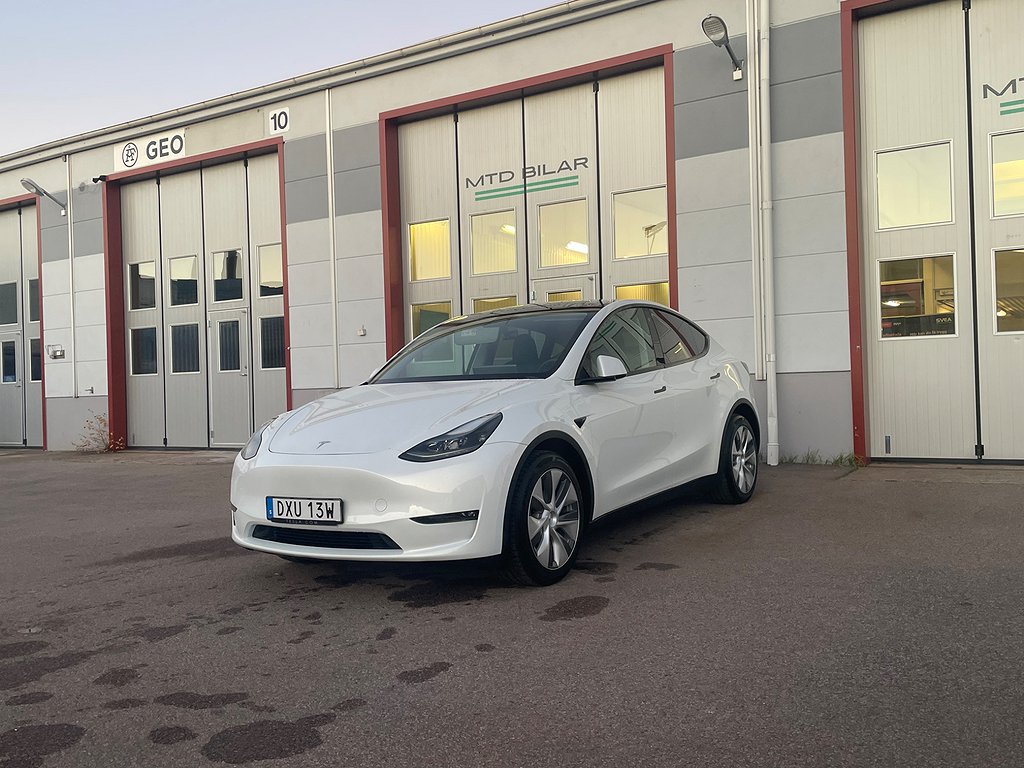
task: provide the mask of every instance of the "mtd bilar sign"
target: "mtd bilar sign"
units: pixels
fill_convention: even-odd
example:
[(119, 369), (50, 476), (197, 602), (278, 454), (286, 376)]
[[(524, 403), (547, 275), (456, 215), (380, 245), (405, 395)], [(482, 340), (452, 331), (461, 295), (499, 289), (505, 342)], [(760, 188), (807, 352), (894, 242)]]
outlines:
[(578, 157), (557, 162), (524, 166), (521, 171), (511, 170), (501, 170), (485, 173), (475, 177), (465, 177), (464, 184), (465, 190), (473, 189), (475, 201), (480, 201), (521, 195), (527, 192), (536, 192), (560, 188), (578, 186), (580, 182), (579, 170), (589, 170), (589, 157)]
[(1001, 116), (1024, 113), (1024, 98), (1020, 98), (1019, 86), (1024, 93), (1024, 77), (1012, 79), (1000, 88), (987, 83), (983, 84), (983, 99), (988, 99), (992, 96), (997, 99), (1006, 99), (999, 102)]

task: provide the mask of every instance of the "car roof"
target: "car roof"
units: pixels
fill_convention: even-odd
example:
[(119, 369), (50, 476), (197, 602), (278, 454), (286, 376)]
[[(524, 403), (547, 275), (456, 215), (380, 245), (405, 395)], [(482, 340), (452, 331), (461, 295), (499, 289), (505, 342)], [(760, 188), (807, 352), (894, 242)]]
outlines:
[(579, 301), (551, 302), (545, 303), (534, 303), (496, 309), (453, 318), (442, 324), (447, 327), (481, 321), (489, 318), (551, 312), (579, 310), (597, 311), (612, 303), (611, 301), (583, 300)]

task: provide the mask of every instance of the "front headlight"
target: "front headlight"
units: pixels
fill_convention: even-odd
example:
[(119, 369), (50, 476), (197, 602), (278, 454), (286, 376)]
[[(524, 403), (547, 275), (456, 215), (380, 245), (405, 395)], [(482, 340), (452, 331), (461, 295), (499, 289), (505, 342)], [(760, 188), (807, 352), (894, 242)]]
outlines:
[(475, 419), (448, 432), (425, 441), (401, 454), (400, 458), (410, 461), (423, 462), (467, 454), (476, 450), (490, 437), (502, 420), (502, 413), (497, 413)]
[(266, 429), (274, 420), (271, 420), (262, 425), (250, 438), (241, 451), (241, 457), (246, 460), (252, 459), (257, 453), (261, 444), (263, 434)]

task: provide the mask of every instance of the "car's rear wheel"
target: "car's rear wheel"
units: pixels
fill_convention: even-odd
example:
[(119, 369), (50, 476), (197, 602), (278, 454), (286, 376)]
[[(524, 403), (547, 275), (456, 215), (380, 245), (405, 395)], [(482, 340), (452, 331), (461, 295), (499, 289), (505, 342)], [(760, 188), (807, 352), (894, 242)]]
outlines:
[(560, 455), (549, 452), (540, 452), (530, 457), (520, 473), (510, 493), (506, 510), (506, 541), (504, 557), (506, 575), (515, 583), (533, 585), (549, 585), (561, 580), (569, 571), (576, 559), (585, 525), (584, 498), (580, 484), (571, 466)]
[(736, 504), (744, 503), (750, 499), (756, 485), (758, 470), (758, 446), (754, 431), (747, 418), (739, 414), (734, 414), (730, 419), (724, 434), (720, 453), (719, 470), (715, 478), (712, 493), (715, 500), (721, 503)]

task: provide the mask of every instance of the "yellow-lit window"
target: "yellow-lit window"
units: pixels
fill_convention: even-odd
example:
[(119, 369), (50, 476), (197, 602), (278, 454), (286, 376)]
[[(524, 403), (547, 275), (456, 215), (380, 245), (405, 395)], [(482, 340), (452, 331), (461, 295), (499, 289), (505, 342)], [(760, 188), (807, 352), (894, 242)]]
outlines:
[(474, 275), (516, 271), (516, 237), (515, 212), (510, 210), (476, 215), (471, 217), (472, 252), (472, 269)]
[(479, 298), (473, 300), (473, 310), (475, 313), (484, 312), (497, 309), (516, 306), (518, 302), (515, 296), (507, 296), (503, 297)]
[(615, 287), (615, 299), (641, 300), (655, 302), (669, 307), (669, 285), (667, 281), (661, 283), (621, 285)]
[(576, 301), (580, 301), (583, 299), (582, 290), (576, 289), (577, 290), (572, 290), (552, 292), (547, 292), (547, 301), (550, 302)]
[(994, 212), (995, 216), (1024, 215), (1024, 131), (1015, 133), (992, 136), (993, 185)]
[(950, 255), (883, 261), (879, 262), (881, 331), (882, 338), (897, 338), (956, 334), (955, 301), (954, 258)]
[(950, 148), (948, 142), (934, 145), (882, 152), (877, 154), (877, 188), (878, 228), (885, 229), (946, 223), (953, 220)]
[(587, 200), (576, 200), (541, 206), (539, 210), (540, 254), (540, 267), (554, 267), (584, 264), (589, 263), (589, 233)]
[(996, 308), (996, 330), (1001, 333), (1012, 332), (1024, 332), (1024, 250), (1009, 250), (995, 253)]
[(615, 241), (614, 259), (624, 259), (655, 255), (668, 254), (667, 202), (666, 191), (664, 186), (656, 188), (615, 194), (613, 198)]
[(450, 301), (446, 302), (438, 302), (412, 305), (412, 334), (414, 338), (437, 325), (451, 318), (452, 305)]
[(410, 279), (414, 281), (449, 278), (451, 274), (450, 228), (448, 219), (411, 224), (409, 228), (410, 258)]

